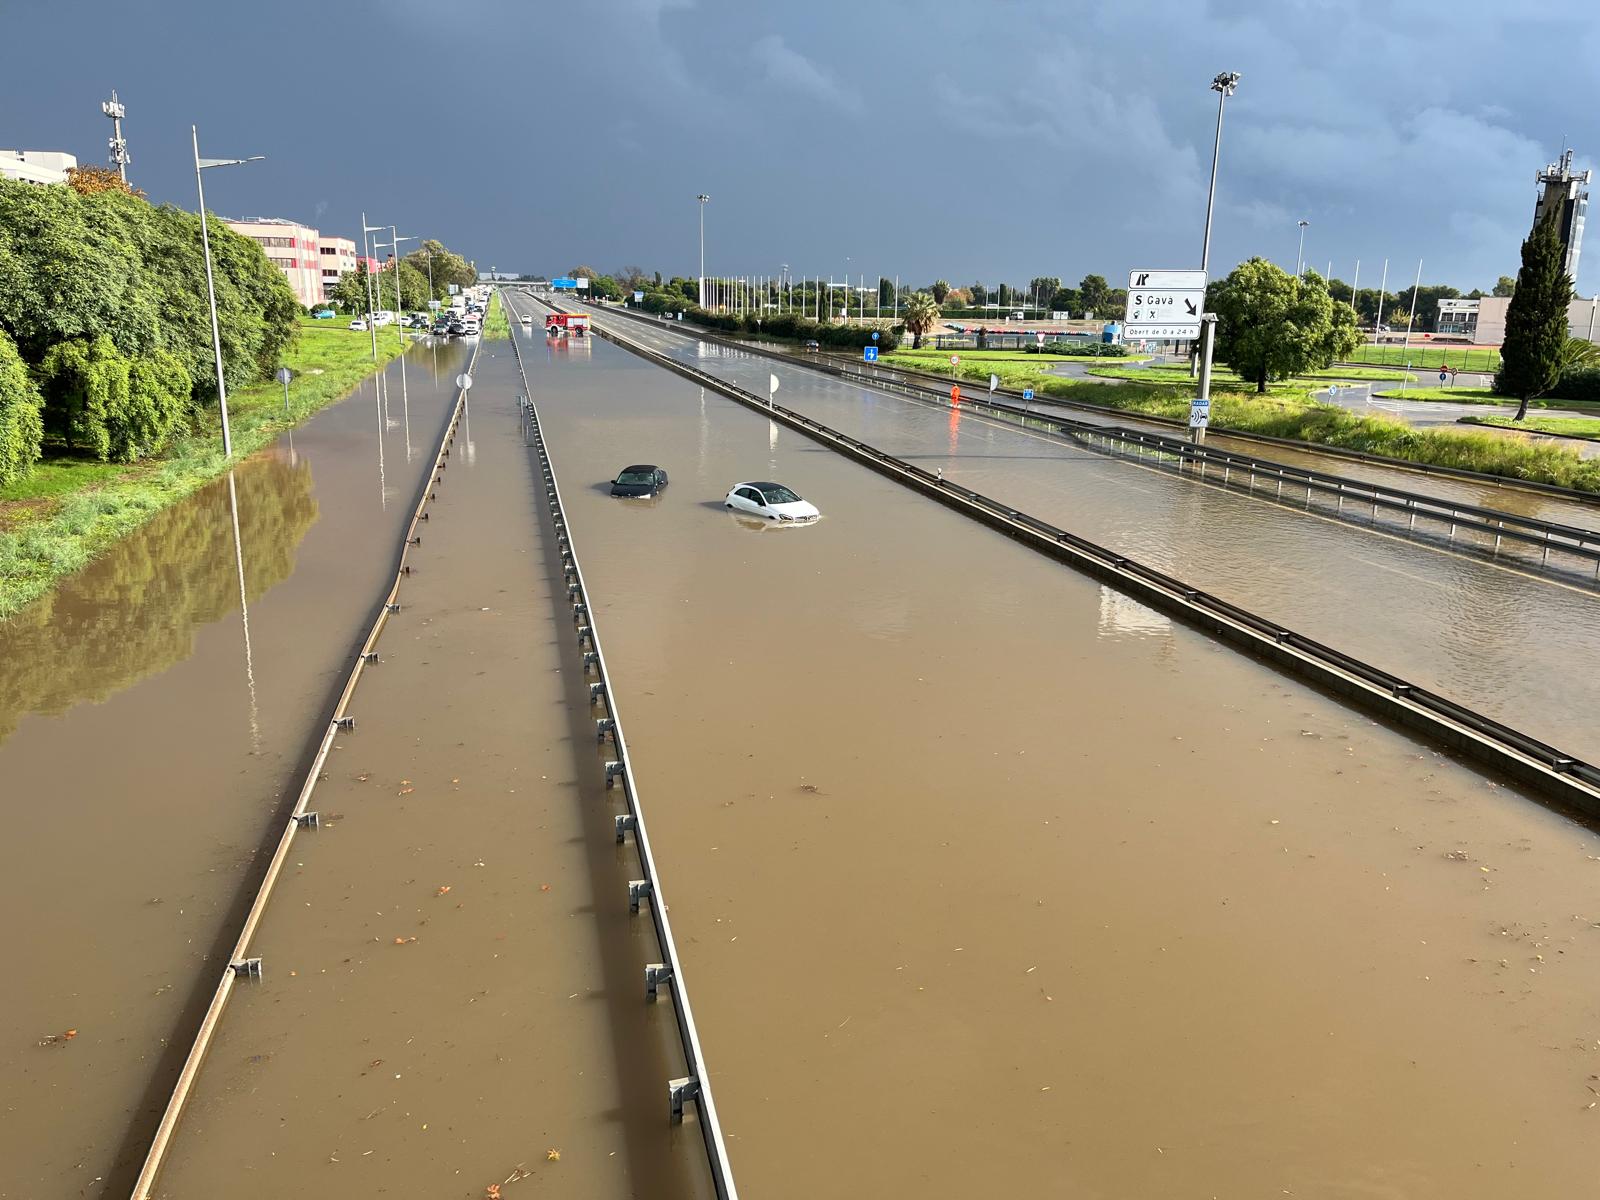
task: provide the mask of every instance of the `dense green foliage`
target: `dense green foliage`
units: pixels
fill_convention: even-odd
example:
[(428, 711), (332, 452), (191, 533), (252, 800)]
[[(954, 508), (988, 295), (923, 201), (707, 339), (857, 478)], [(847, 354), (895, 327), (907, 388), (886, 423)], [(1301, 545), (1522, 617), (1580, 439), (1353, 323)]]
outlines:
[[(109, 188), (85, 196), (67, 185), (39, 187), (0, 179), (0, 328), (39, 379), (44, 402), (44, 434), (101, 457), (129, 461), (161, 447), (183, 419), (209, 406), (217, 391), (199, 217), (170, 206), (154, 206), (124, 191)], [(224, 368), (231, 386), (240, 387), (269, 376), (295, 336), (298, 303), (284, 278), (253, 241), (212, 220), (210, 233)]]
[(1355, 314), (1348, 304), (1333, 300), (1320, 276), (1312, 270), (1296, 278), (1264, 259), (1254, 258), (1236, 268), (1228, 277), (1211, 285), (1206, 306), (1218, 314), (1215, 357), (1228, 363), (1244, 378), (1256, 383), (1258, 392), (1266, 393), (1269, 380), (1282, 380), (1310, 369), (1322, 368), (1353, 351), (1360, 343)]
[(1522, 263), (1508, 307), (1500, 370), (1495, 378), (1495, 392), (1519, 399), (1518, 420), (1526, 416), (1529, 400), (1548, 392), (1561, 379), (1563, 354), (1568, 339), (1567, 316), (1573, 286), (1564, 269), (1564, 251), (1552, 216), (1537, 223), (1522, 247)]
[[(404, 256), (404, 262), (415, 269), (423, 280), (430, 278), (430, 261), (433, 298), (441, 299), (448, 294), (448, 285), (452, 284), (464, 289), (477, 283), (477, 273), (464, 257), (449, 250), (437, 239), (424, 239), (419, 248)], [(410, 286), (405, 285), (406, 295), (411, 295)]]
[(10, 338), (0, 330), (0, 488), (28, 472), (39, 457), (42, 436), (41, 399), (27, 369)]
[[(286, 354), (285, 363), (293, 372), (287, 412), (281, 385), (269, 380), (228, 394), (235, 459), (223, 459), (217, 437), (182, 436), (163, 459), (127, 468), (61, 455), (42, 463), (30, 477), (0, 487), (0, 621), (49, 591), (56, 579), (75, 572), (166, 507), (174, 504), (298, 423), (343, 396), (373, 369), (368, 336), (308, 318), (296, 345)], [(386, 361), (400, 352), (403, 344), (385, 337), (379, 340), (379, 360)]]
[[(692, 307), (684, 309), (686, 321), (720, 331), (817, 342), (822, 345), (843, 348), (858, 348), (875, 344), (886, 353), (896, 348), (899, 343), (897, 332), (886, 325), (875, 329), (868, 325), (847, 325), (816, 321), (794, 313), (770, 314), (760, 318), (755, 314), (736, 315), (710, 312)], [(874, 343), (873, 332), (880, 334), (878, 340)]]
[(1587, 366), (1565, 371), (1558, 381), (1545, 395), (1547, 400), (1558, 400), (1600, 403), (1600, 367)]

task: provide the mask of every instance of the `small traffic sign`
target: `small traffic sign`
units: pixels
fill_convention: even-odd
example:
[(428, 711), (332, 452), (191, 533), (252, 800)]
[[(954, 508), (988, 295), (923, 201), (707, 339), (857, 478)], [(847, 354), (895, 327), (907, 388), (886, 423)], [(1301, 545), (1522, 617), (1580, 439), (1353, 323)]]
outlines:
[(960, 355), (953, 355), (950, 357), (950, 361), (953, 366), (959, 364), (960, 359)]
[(464, 372), (457, 375), (455, 381), (458, 387), (465, 391), (470, 389), (473, 384), (473, 380), (470, 374)]
[(1210, 401), (1194, 397), (1191, 401), (1191, 407), (1189, 417), (1189, 427), (1204, 429), (1209, 425), (1209, 415)]
[(876, 362), (878, 358), (878, 348), (875, 345), (871, 346), (867, 346), (863, 348), (864, 361), (869, 363)]
[(879, 341), (880, 335), (879, 331), (874, 330), (871, 334), (872, 340), (875, 342)]
[(1024, 401), (1031, 401), (1034, 397), (1034, 390), (1031, 388), (1025, 388), (1023, 394)]
[(1444, 384), (1448, 379), (1448, 372), (1444, 369), (1439, 370), (1439, 381)]
[(1337, 384), (1331, 384), (1328, 389), (1328, 393), (1330, 397), (1337, 397), (1339, 393), (1339, 388)]
[(989, 378), (989, 391), (992, 395), (996, 391), (999, 385), (999, 377), (992, 372)]

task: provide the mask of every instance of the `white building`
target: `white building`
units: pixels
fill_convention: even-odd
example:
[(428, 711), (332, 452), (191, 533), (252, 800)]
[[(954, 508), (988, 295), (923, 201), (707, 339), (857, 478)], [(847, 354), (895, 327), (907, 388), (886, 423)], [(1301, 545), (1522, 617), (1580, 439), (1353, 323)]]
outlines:
[(41, 184), (67, 182), (67, 171), (76, 167), (78, 163), (74, 155), (62, 152), (0, 149), (0, 177)]
[(320, 236), (318, 242), (322, 286), (324, 299), (330, 295), (344, 275), (357, 269), (359, 259), (354, 241), (347, 238)]
[(253, 220), (225, 220), (228, 226), (261, 245), (269, 261), (283, 272), (300, 304), (309, 307), (320, 303), (324, 300), (322, 264), (319, 249), (320, 234), (317, 229), (279, 218), (258, 218)]

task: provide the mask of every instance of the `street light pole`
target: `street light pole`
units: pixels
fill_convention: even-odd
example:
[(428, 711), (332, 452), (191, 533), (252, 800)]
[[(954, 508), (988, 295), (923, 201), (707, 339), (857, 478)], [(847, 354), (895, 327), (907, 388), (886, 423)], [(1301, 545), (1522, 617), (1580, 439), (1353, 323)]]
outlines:
[(363, 236), (363, 251), (365, 259), (368, 300), (368, 325), (371, 342), (372, 360), (377, 361), (375, 310), (373, 273), (370, 266), (375, 260), (373, 256), (370, 234), (382, 230), (381, 226), (377, 227), (367, 226), (365, 220), (365, 212), (362, 216)]
[[(1202, 249), (1202, 272), (1208, 271), (1211, 234), (1213, 219), (1224, 112), (1226, 99), (1234, 93), (1241, 76), (1236, 72), (1221, 72), (1212, 80), (1210, 87), (1219, 94), (1218, 111)], [(1215, 313), (1202, 313), (1203, 330), (1200, 371), (1200, 406), (1209, 414), (1211, 375), (1216, 319)], [(1204, 440), (1204, 427), (1196, 426), (1191, 429), (1191, 440), (1198, 444)]]
[(395, 226), (390, 225), (391, 239), (390, 247), (393, 251), (395, 270), (396, 306), (395, 323), (397, 331), (397, 338), (403, 345), (404, 341), (404, 335), (401, 323), (403, 304), (400, 287), (400, 268), (399, 243), (406, 240), (415, 240), (414, 236), (402, 238), (397, 235)]
[(1299, 233), (1299, 247), (1297, 251), (1297, 262), (1296, 277), (1302, 277), (1304, 269), (1304, 260), (1303, 256), (1305, 231), (1309, 224), (1308, 220), (1302, 219), (1298, 221)]
[(705, 309), (705, 256), (704, 219), (705, 205), (710, 199), (709, 194), (699, 194), (697, 198), (700, 217), (700, 266), (698, 296), (698, 303), (700, 308)]
[(202, 169), (263, 160), (265, 156), (252, 156), (242, 159), (203, 159), (199, 156), (197, 127), (192, 124), (191, 128), (199, 207), (202, 220), (202, 231), (211, 325), (212, 330), (223, 441), (225, 458), (231, 458), (231, 434), (229, 425), (226, 394), (226, 386), (215, 297), (213, 271), (209, 245), (208, 221), (203, 191)]

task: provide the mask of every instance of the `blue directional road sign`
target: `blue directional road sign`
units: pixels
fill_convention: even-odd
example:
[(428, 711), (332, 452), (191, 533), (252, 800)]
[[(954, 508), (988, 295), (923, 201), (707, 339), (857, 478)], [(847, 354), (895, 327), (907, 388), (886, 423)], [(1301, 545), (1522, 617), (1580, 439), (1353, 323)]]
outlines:
[(878, 358), (878, 348), (875, 346), (865, 346), (863, 352), (865, 362), (876, 362)]
[(551, 286), (556, 289), (576, 289), (576, 282), (575, 278), (569, 277), (562, 277), (551, 280)]
[(1031, 401), (1034, 397), (1034, 390), (1031, 388), (1025, 388), (1023, 394), (1023, 399), (1026, 401)]
[(878, 341), (880, 336), (879, 331), (874, 330), (871, 335), (873, 341), (876, 342)]
[(1438, 376), (1439, 380), (1441, 384), (1446, 383), (1448, 379), (1448, 374), (1446, 370), (1441, 369)]

